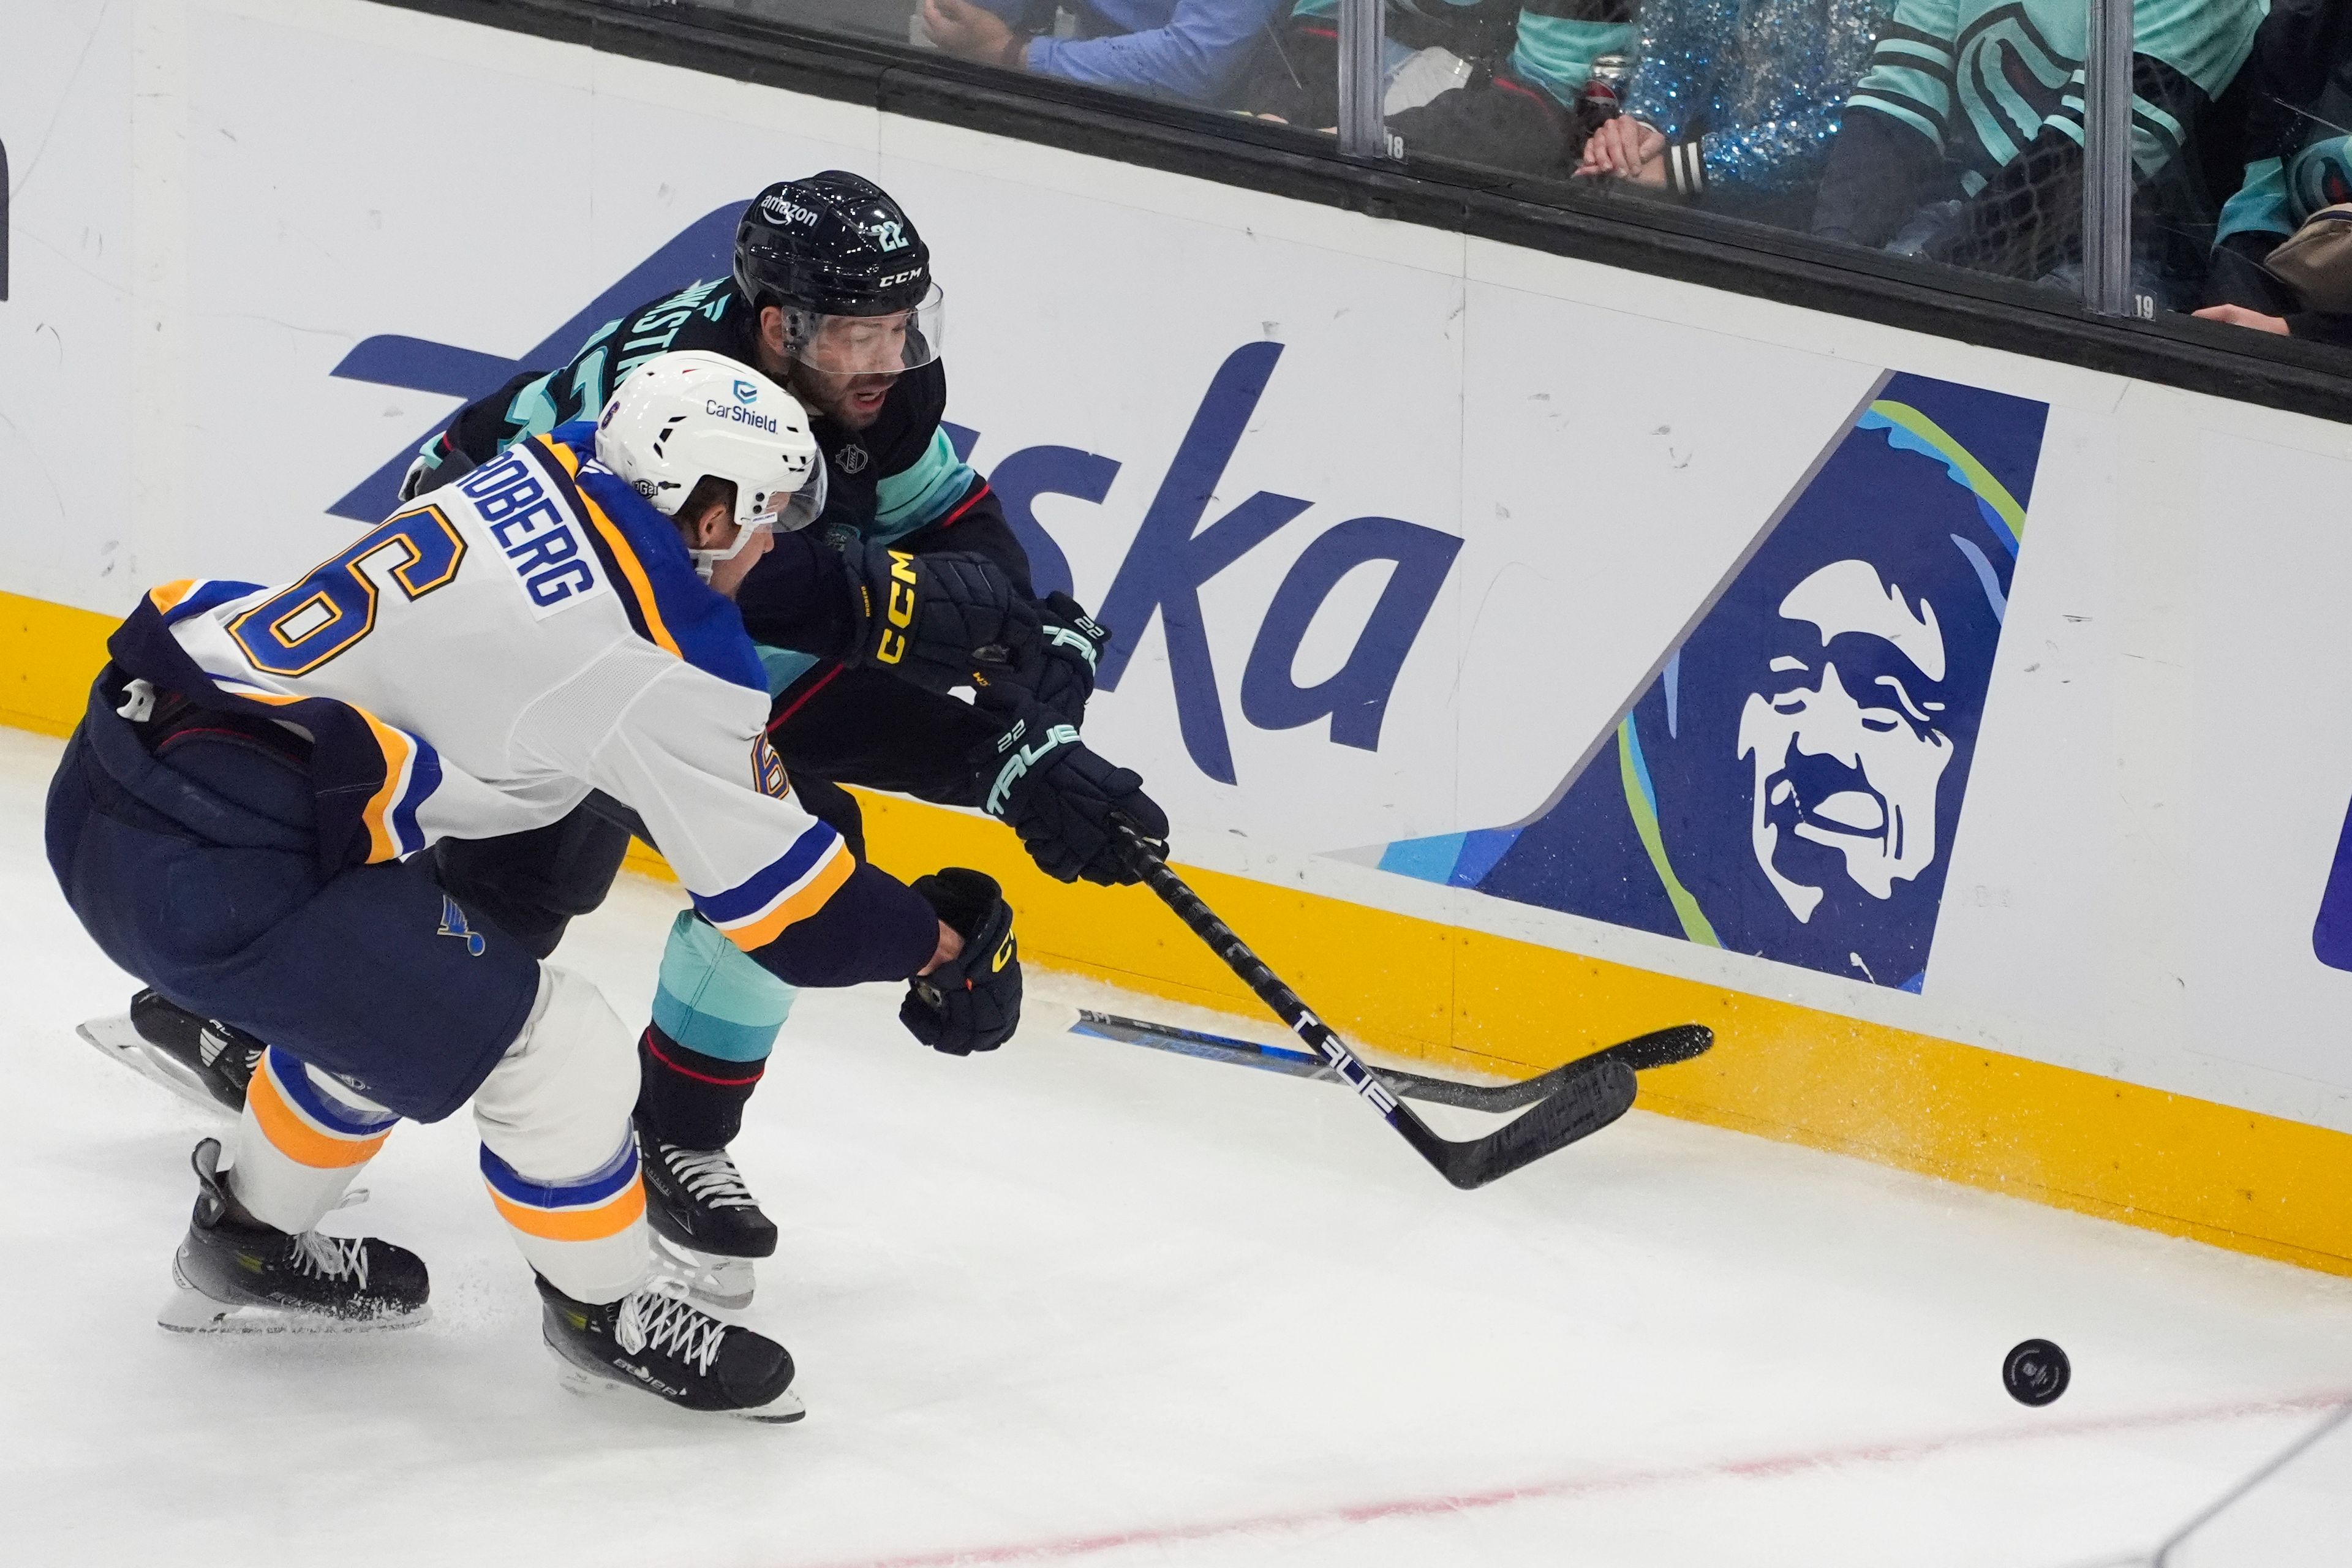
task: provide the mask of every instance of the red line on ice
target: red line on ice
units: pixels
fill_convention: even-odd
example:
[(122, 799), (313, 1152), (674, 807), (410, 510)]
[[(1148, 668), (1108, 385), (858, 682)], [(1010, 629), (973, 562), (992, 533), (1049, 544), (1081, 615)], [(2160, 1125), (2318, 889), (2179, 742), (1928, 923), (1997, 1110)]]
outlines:
[(1519, 1502), (1567, 1498), (1710, 1479), (1771, 1478), (1822, 1467), (1918, 1459), (1947, 1451), (2121, 1432), (2158, 1429), (2330, 1409), (2352, 1402), (2352, 1390), (2337, 1390), (2284, 1399), (2197, 1407), (2072, 1422), (2049, 1422), (1901, 1441), (1851, 1445), (1651, 1470), (1576, 1477), (1492, 1489), (1404, 1498), (1244, 1517), (871, 1558), (840, 1560), (821, 1568), (949, 1568), (952, 1565), (1069, 1559), (1117, 1549), (1199, 1541), (1226, 1535), (1294, 1531), (1324, 1526), (1475, 1511)]

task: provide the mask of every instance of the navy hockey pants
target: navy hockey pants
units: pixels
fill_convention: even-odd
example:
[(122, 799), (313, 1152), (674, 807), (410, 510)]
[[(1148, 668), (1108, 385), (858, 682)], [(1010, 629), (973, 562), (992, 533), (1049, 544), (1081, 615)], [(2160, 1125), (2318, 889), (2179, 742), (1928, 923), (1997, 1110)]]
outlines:
[(121, 677), (109, 668), (50, 786), (47, 813), (47, 856), (70, 907), (109, 958), (185, 1009), (235, 1025), (351, 1083), (372, 1100), (413, 1121), (436, 1121), (466, 1103), (525, 1025), (540, 987), (535, 955), (495, 925), (471, 916), (434, 880), (430, 857), (336, 869), (320, 866), (316, 849), (311, 783), (301, 764), (230, 730), (185, 729), (154, 755), (141, 728), (117, 715)]

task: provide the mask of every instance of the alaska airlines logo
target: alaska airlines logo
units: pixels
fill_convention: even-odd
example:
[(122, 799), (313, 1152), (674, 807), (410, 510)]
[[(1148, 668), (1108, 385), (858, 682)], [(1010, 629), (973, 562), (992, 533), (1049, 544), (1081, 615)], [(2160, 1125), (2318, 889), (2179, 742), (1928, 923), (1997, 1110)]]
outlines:
[(1595, 737), (1550, 799), (1518, 823), (1385, 846), (1383, 869), (1900, 989), (1921, 988), (2035, 475), (2046, 405), (1923, 377), (1889, 376), (1724, 582), (1687, 637), (1666, 653), (1616, 722)]
[[(1283, 577), (1254, 636), (1244, 627), (1226, 627), (1221, 645), (1247, 648), (1239, 689), (1242, 720), (1261, 730), (1283, 730), (1326, 722), (1332, 744), (1377, 751), (1391, 694), (1464, 542), (1450, 533), (1391, 517), (1362, 516), (1326, 523)], [(1314, 509), (1313, 501), (1265, 491), (1246, 495), (1215, 517), (1209, 510), (1286, 348), (1260, 340), (1234, 349), (1211, 376), (1097, 612), (1115, 636), (1102, 651), (1098, 687), (1115, 690), (1155, 617), (1166, 626), (1167, 657), (1182, 744), (1203, 775), (1237, 784), (1225, 708), (1199, 595), (1205, 584)], [(604, 325), (698, 278), (714, 293), (730, 270), (740, 203), (709, 212), (595, 297), (517, 359), (391, 333), (363, 339), (331, 374), (469, 401), (495, 391), (526, 370), (541, 373), (566, 364)], [(1059, 444), (1022, 447), (996, 458), (987, 477), (1030, 557), (1037, 593), (1072, 590), (1068, 560), (1032, 510), (1046, 495), (1101, 504), (1124, 467), (1118, 458)], [(1297, 686), (1291, 670), (1310, 626), (1343, 577), (1371, 563), (1388, 563), (1387, 583), (1339, 669), (1309, 687)], [(397, 508), (397, 485), (419, 446), (446, 424), (446, 413), (411, 436), (328, 510), (335, 515), (373, 524)], [(867, 451), (854, 443), (835, 456), (839, 471), (854, 475), (869, 465)], [(980, 432), (943, 424), (959, 458), (969, 460)], [(762, 204), (776, 221), (814, 221), (803, 208)], [(703, 303), (703, 292), (692, 289), (674, 298), (680, 310)]]

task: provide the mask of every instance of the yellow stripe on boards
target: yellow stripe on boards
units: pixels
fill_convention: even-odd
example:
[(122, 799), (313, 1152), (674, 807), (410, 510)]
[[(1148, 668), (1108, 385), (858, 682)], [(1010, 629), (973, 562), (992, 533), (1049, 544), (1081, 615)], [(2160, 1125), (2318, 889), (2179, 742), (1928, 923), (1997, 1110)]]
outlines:
[(70, 733), (88, 705), (89, 687), (107, 660), (106, 641), (121, 622), (121, 617), (0, 592), (0, 724), (60, 736)]
[[(1702, 1022), (1717, 1031), (1716, 1048), (1694, 1062), (1642, 1074), (1643, 1109), (1825, 1150), (2329, 1272), (2352, 1275), (2352, 1136), (1738, 992), (1213, 871), (1182, 867), (1183, 877), (1349, 1039), (1401, 1058), (1517, 1079), (1670, 1023)], [(1148, 889), (1061, 885), (1039, 873), (1007, 829), (972, 815), (858, 790), (873, 863), (905, 879), (950, 863), (996, 876), (1015, 910), (1024, 962), (1264, 1021), (1265, 1007)], [(629, 865), (661, 876), (659, 857), (635, 845)]]
[[(1187, 879), (1349, 1038), (1399, 1057), (1517, 1079), (1664, 1024), (1696, 1020), (1717, 1030), (1717, 1048), (1696, 1061), (1643, 1075), (1642, 1106), (1656, 1111), (1856, 1156), (2261, 1256), (2352, 1275), (2352, 1136), (1612, 963), (1393, 914), (1272, 884), (1187, 868)], [(1002, 826), (945, 808), (859, 792), (877, 864), (905, 879), (951, 863), (998, 876), (1016, 910), (1025, 960), (1178, 1000), (1262, 1018), (1261, 1005), (1147, 889), (1064, 886), (1042, 876)], [(62, 736), (78, 721), (117, 618), (0, 593), (0, 721)], [(634, 846), (631, 868), (666, 877), (659, 857)]]

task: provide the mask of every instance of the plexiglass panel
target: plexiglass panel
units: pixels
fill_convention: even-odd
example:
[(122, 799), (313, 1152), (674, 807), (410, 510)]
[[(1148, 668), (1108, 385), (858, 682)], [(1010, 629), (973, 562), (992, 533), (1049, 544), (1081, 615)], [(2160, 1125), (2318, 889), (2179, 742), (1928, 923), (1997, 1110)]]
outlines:
[[(2128, 316), (2196, 312), (2249, 331), (2352, 342), (2352, 6), (2327, 0), (1381, 0), (1381, 48), (1363, 57), (1395, 152), (1442, 177), (1509, 182), (1519, 197), (1575, 206), (1599, 197), (1619, 216), (1672, 216), (1678, 229), (1721, 219), (1727, 247), (1757, 239), (1748, 224), (2045, 288)], [(747, 15), (980, 63), (1013, 78), (1077, 84), (1328, 133), (1339, 123), (1343, 0), (614, 0), (635, 8)], [(2096, 12), (2104, 5), (2128, 23), (2128, 108), (2110, 141), (2090, 131)], [(2105, 253), (2087, 244), (2086, 225), (2116, 238)], [(2107, 206), (2085, 199), (2109, 168)]]

